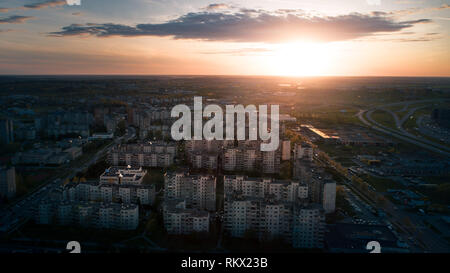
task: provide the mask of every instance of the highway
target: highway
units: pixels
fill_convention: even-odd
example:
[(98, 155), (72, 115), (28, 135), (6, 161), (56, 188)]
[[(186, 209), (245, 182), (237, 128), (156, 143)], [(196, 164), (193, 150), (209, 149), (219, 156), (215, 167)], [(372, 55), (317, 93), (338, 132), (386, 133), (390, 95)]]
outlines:
[[(446, 241), (427, 227), (424, 224), (421, 217), (412, 213), (408, 213), (398, 208), (387, 199), (383, 208), (389, 223), (401, 230), (403, 232), (402, 239), (406, 242), (408, 242), (413, 252), (418, 252), (423, 249), (425, 252), (440, 253), (446, 253), (450, 252), (450, 246)], [(365, 193), (353, 185), (350, 175), (345, 176), (341, 174), (345, 181), (345, 185), (359, 196), (365, 202), (375, 208), (380, 208), (379, 204)], [(316, 156), (315, 160), (320, 164), (324, 166), (329, 166), (334, 168), (332, 164), (325, 162)]]
[[(450, 149), (447, 147), (438, 143), (433, 142), (427, 139), (417, 137), (409, 133), (401, 127), (404, 122), (405, 122), (407, 117), (408, 117), (416, 111), (422, 107), (418, 107), (410, 110), (406, 116), (401, 120), (399, 120), (397, 115), (384, 108), (391, 106), (404, 105), (408, 105), (414, 103), (418, 103), (442, 101), (443, 100), (423, 100), (421, 101), (413, 101), (396, 103), (388, 104), (376, 107), (371, 109), (365, 110), (360, 110), (357, 116), (364, 124), (373, 129), (383, 133), (405, 141), (434, 152), (446, 156), (450, 156)], [(393, 114), (398, 130), (396, 131), (381, 124), (374, 120), (371, 116), (373, 112), (377, 110), (377, 109), (381, 109), (390, 113)]]

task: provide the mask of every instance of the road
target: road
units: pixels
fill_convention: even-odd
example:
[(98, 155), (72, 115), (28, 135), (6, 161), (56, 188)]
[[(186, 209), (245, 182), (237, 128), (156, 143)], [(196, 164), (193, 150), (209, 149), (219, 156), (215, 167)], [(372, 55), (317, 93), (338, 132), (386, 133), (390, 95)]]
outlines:
[(417, 127), (419, 131), (422, 135), (425, 135), (439, 140), (446, 143), (450, 143), (450, 130), (445, 128), (440, 127), (436, 124), (432, 124), (431, 117), (427, 115), (422, 115), (418, 117), (416, 121)]
[[(374, 108), (367, 110), (360, 110), (357, 116), (364, 124), (373, 129), (383, 133), (405, 141), (426, 149), (437, 153), (446, 156), (450, 156), (450, 149), (447, 147), (438, 143), (433, 142), (423, 138), (419, 138), (409, 133), (402, 129), (402, 121), (397, 118), (396, 123), (399, 130), (395, 131), (375, 121), (371, 116), (373, 112), (380, 108), (384, 108), (390, 106), (396, 105), (409, 104), (413, 102), (404, 102), (398, 103), (385, 105)], [(414, 101), (414, 103), (425, 102), (434, 102), (437, 100), (425, 100), (421, 101)]]
[(44, 185), (34, 191), (23, 197), (21, 201), (15, 203), (7, 208), (3, 209), (1, 213), (2, 217), (0, 222), (2, 225), (0, 228), (0, 232), (5, 232), (10, 233), (18, 229), (33, 217), (33, 209), (37, 207), (40, 202), (48, 198), (50, 192), (55, 189), (63, 185), (64, 181), (72, 179), (78, 173), (87, 170), (90, 166), (94, 164), (108, 152), (115, 145), (124, 141), (128, 141), (136, 137), (136, 132), (134, 128), (130, 127), (126, 135), (117, 138), (111, 143), (95, 153), (89, 160), (81, 164), (81, 166), (71, 169), (68, 174), (64, 174)]
[[(383, 207), (387, 221), (407, 235), (402, 235), (402, 239), (410, 244), (411, 251), (418, 252), (423, 248), (426, 252), (441, 253), (446, 253), (450, 252), (450, 247), (446, 240), (442, 238), (427, 227), (424, 224), (421, 218), (414, 214), (406, 212), (398, 208), (387, 199)], [(359, 196), (362, 201), (375, 208), (379, 208), (381, 206), (374, 199), (353, 185), (351, 174), (345, 175), (341, 174), (338, 170), (334, 169), (344, 178), (344, 184)], [(315, 157), (316, 162), (324, 166), (335, 168), (333, 164), (328, 163), (317, 157)]]

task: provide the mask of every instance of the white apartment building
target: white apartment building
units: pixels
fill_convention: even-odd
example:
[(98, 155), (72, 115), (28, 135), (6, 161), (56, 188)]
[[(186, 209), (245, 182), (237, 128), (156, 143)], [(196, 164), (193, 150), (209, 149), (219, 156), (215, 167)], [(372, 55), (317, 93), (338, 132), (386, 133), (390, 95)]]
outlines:
[(188, 160), (194, 168), (200, 168), (214, 169), (217, 165), (217, 158), (219, 154), (221, 154), (223, 171), (254, 171), (259, 170), (265, 173), (279, 173), (280, 169), (281, 153), (281, 148), (273, 152), (263, 152), (259, 151), (261, 142), (248, 140), (239, 141), (229, 140), (191, 140), (185, 142), (185, 149)]
[(242, 170), (247, 171), (254, 171), (258, 169), (259, 165), (259, 161), (260, 157), (258, 151), (255, 149), (246, 149), (242, 151), (243, 158), (242, 165)]
[(286, 140), (282, 141), (282, 159), (283, 161), (290, 160), (291, 158), (291, 144), (290, 140)]
[(216, 140), (187, 140), (189, 141), (185, 141), (185, 150), (189, 158), (190, 154), (199, 152), (204, 153), (202, 152), (211, 153), (219, 153), (222, 149), (223, 144), (224, 146), (224, 141)]
[(265, 198), (271, 198), (278, 201), (292, 202), (299, 201), (303, 201), (308, 198), (308, 185), (295, 181), (276, 180), (269, 178), (253, 178), (241, 175), (235, 175), (233, 176), (224, 176), (224, 195), (227, 196), (237, 194), (244, 197)]
[(301, 199), (307, 199), (309, 195), (309, 187), (305, 184), (299, 184), (298, 189), (298, 197)]
[(270, 174), (279, 173), (280, 169), (280, 152), (279, 150), (268, 152), (262, 152), (258, 150), (254, 149), (234, 148), (224, 149), (223, 156), (222, 166), (225, 171), (252, 171), (259, 170), (263, 173)]
[(177, 200), (185, 200), (187, 206), (202, 210), (216, 211), (216, 177), (209, 175), (191, 175), (185, 172), (174, 172), (165, 174), (165, 181), (164, 185), (165, 193), (164, 201)]
[(60, 202), (44, 202), (40, 203), (35, 214), (35, 220), (37, 224), (46, 225), (55, 223), (59, 225), (74, 225), (84, 227), (88, 227), (106, 229), (135, 230), (139, 224), (139, 207), (134, 204), (101, 203), (97, 202), (70, 202), (66, 201)]
[(198, 169), (216, 170), (218, 166), (218, 154), (211, 153), (207, 153), (198, 152), (194, 153), (190, 156), (190, 161), (191, 163), (193, 168)]
[(277, 150), (275, 151), (261, 152), (262, 156), (261, 171), (264, 173), (268, 174), (272, 174), (279, 173), (280, 171), (280, 152), (281, 151)]
[(240, 238), (244, 237), (246, 232), (251, 230), (257, 233), (259, 239), (272, 239), (278, 237), (289, 239), (290, 235), (290, 227), (291, 205), (286, 203), (270, 202), (266, 202), (262, 199), (254, 198), (237, 199), (227, 198), (224, 204), (224, 225), (225, 229), (231, 236)]
[(108, 154), (108, 162), (114, 166), (121, 165), (129, 165), (143, 167), (169, 167), (174, 163), (174, 159), (176, 155), (177, 148), (176, 144), (160, 142), (154, 142), (156, 143), (136, 144), (131, 144), (119, 145), (113, 148)]
[(96, 201), (109, 203), (110, 202), (120, 201), (121, 203), (132, 204), (153, 205), (156, 197), (155, 185), (128, 185), (106, 184), (101, 184), (97, 182), (86, 182), (84, 183), (75, 183), (67, 185), (63, 188), (62, 200), (71, 201)]
[(186, 209), (186, 201), (179, 201), (173, 200), (171, 201), (165, 201), (164, 205), (163, 214), (164, 226), (168, 233), (173, 235), (190, 234), (194, 232), (209, 232), (209, 221), (210, 221), (208, 212), (195, 209)]
[(231, 148), (224, 151), (223, 156), (223, 169), (226, 171), (231, 171), (240, 170), (242, 165), (241, 161), (242, 161), (241, 157), (242, 153), (241, 153), (240, 149), (235, 148)]
[(323, 211), (320, 206), (311, 206), (309, 207), (301, 208), (294, 213), (293, 221), (292, 242), (292, 246), (295, 248), (323, 248), (323, 244), (325, 223), (325, 219)]
[(335, 211), (336, 195), (336, 183), (333, 181), (327, 181), (323, 186), (323, 198), (322, 203), (325, 213), (331, 213)]
[(279, 202), (272, 200), (257, 198), (251, 198), (233, 197), (229, 196), (225, 199), (224, 206), (224, 227), (230, 236), (241, 238), (249, 231), (254, 231), (260, 240), (264, 240), (276, 238), (281, 238), (286, 242), (291, 244), (295, 248), (323, 248), (324, 226), (325, 224), (323, 211), (320, 206), (314, 205), (300, 205), (290, 202)]

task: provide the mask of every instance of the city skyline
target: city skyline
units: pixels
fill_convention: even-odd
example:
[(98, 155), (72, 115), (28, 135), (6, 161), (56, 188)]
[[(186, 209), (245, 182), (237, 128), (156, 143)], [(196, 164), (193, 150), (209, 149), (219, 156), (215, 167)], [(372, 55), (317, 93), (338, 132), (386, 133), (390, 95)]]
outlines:
[(146, 1), (142, 0), (114, 1), (87, 0), (81, 1), (81, 5), (67, 5), (66, 1), (29, 0), (25, 1), (3, 1), (0, 8), (0, 74), (112, 74), (235, 75), (323, 76), (450, 76), (449, 27), (450, 5), (444, 1), (373, 1), (365, 0), (331, 1), (246, 1), (242, 4), (235, 1)]

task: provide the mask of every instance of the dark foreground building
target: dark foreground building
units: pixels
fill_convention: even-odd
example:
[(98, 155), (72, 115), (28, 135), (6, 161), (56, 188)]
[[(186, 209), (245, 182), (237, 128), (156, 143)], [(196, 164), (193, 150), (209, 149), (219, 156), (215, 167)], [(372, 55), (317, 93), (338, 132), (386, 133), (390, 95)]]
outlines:
[(448, 128), (450, 128), (450, 109), (434, 109), (432, 113), (432, 119), (437, 122), (440, 126)]

